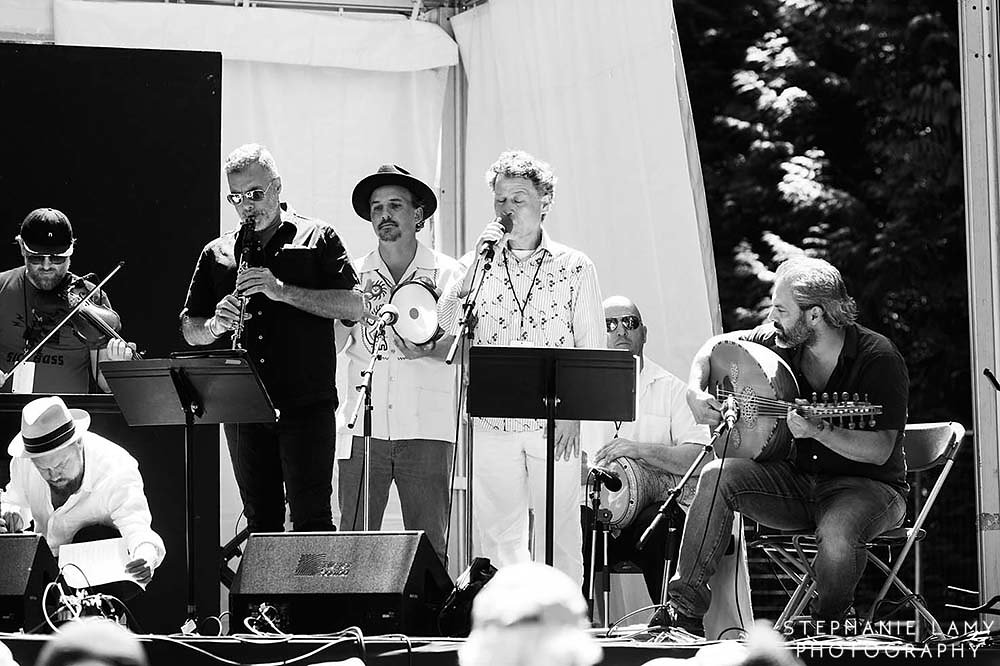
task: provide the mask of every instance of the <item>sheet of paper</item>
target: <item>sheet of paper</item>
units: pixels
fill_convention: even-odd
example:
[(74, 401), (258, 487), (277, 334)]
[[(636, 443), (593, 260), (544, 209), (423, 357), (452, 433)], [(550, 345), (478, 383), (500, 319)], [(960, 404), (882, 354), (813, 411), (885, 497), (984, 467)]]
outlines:
[(67, 584), (75, 588), (91, 587), (117, 581), (135, 581), (126, 571), (126, 565), (130, 560), (124, 538), (109, 539), (62, 545), (59, 550), (58, 563)]

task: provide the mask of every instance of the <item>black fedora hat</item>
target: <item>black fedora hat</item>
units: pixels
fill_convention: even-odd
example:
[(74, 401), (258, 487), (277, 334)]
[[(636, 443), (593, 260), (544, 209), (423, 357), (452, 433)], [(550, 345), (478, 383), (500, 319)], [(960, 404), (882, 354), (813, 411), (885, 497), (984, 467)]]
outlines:
[(355, 186), (352, 196), (352, 203), (355, 211), (362, 218), (370, 221), (370, 198), (373, 191), (380, 187), (390, 185), (398, 185), (410, 191), (412, 195), (422, 203), (423, 219), (427, 220), (433, 215), (437, 207), (437, 200), (433, 190), (420, 180), (398, 165), (387, 164), (379, 167), (377, 172), (364, 178)]

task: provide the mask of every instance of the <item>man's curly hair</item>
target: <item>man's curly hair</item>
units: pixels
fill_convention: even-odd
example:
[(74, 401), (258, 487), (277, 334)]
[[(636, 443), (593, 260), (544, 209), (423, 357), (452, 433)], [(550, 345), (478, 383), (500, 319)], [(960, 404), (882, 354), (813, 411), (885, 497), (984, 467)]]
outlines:
[(511, 178), (524, 178), (531, 181), (539, 195), (553, 197), (557, 180), (549, 164), (536, 158), (522, 150), (510, 150), (502, 153), (495, 163), (490, 166), (485, 175), (487, 184), (494, 190), (497, 178), (501, 176)]

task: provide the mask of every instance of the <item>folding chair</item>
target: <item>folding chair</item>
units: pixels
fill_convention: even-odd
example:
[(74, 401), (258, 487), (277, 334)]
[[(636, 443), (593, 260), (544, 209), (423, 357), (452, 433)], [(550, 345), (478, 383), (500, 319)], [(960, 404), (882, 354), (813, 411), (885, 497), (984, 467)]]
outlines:
[[(920, 490), (914, 488), (912, 492), (915, 518), (911, 527), (893, 528), (866, 544), (868, 562), (886, 574), (886, 579), (875, 598), (865, 619), (869, 622), (873, 622), (891, 587), (895, 587), (904, 597), (894, 604), (893, 612), (905, 605), (912, 605), (917, 617), (927, 621), (933, 634), (943, 634), (940, 625), (928, 609), (920, 594), (920, 573), (918, 560), (915, 581), (915, 593), (897, 577), (909, 553), (926, 535), (923, 525), (953, 466), (965, 434), (965, 426), (955, 422), (908, 424), (903, 441), (908, 472), (919, 484), (919, 473), (938, 467), (943, 466), (925, 501), (921, 504)], [(776, 621), (776, 627), (800, 618), (816, 591), (815, 572), (812, 565), (816, 552), (815, 534), (782, 533), (773, 535), (760, 535), (749, 547), (759, 547), (776, 566), (796, 583), (788, 602)], [(891, 566), (881, 559), (873, 550), (880, 547), (900, 547)], [(919, 621), (916, 635), (920, 638)]]

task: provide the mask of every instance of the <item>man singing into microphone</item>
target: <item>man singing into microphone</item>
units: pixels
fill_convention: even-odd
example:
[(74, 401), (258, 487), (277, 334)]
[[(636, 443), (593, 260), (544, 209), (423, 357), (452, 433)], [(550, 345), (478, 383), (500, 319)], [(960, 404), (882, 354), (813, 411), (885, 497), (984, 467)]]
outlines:
[[(434, 309), (430, 310), (434, 325), (429, 339), (406, 340), (390, 325), (377, 337), (375, 325), (337, 326), (338, 344), (346, 336), (348, 364), (348, 387), (358, 386), (374, 352), (384, 358), (376, 365), (372, 386), (372, 431), (369, 488), (369, 524), (372, 530), (380, 528), (391, 482), (397, 483), (405, 529), (425, 531), (438, 556), (445, 562), (451, 466), (456, 436), (455, 367), (443, 363), (453, 337), (441, 337)], [(456, 280), (461, 270), (457, 261), (424, 245), (416, 236), (436, 210), (437, 200), (432, 189), (397, 165), (384, 165), (356, 185), (351, 201), (359, 217), (370, 221), (379, 246), (355, 263), (370, 314), (377, 314), (387, 305), (396, 287), (409, 284), (421, 296), (429, 291), (438, 295)], [(338, 444), (341, 529), (363, 529), (361, 492), (364, 454), (361, 420), (352, 431), (345, 426), (355, 405), (353, 400), (342, 403)], [(410, 318), (413, 304), (397, 301), (402, 317)]]
[[(328, 531), (333, 529), (331, 505), (336, 409), (334, 319), (359, 320), (363, 315), (363, 302), (351, 260), (334, 228), (326, 223), (298, 215), (280, 201), (282, 183), (270, 151), (254, 143), (235, 149), (226, 159), (225, 168), (230, 190), (227, 197), (241, 219), (241, 243), (237, 245), (237, 231), (228, 232), (207, 244), (200, 255), (180, 317), (184, 337), (190, 345), (210, 345), (237, 328), (241, 310), (240, 297), (249, 297), (244, 312), (242, 341), (281, 417), (275, 424), (226, 424), (224, 428), (250, 532), (283, 532), (286, 496), (295, 531)], [(246, 247), (260, 245), (259, 264), (237, 273)]]
[[(499, 346), (522, 345), (553, 347), (604, 348), (604, 329), (600, 293), (595, 266), (584, 253), (552, 241), (541, 225), (550, 212), (556, 179), (549, 165), (520, 150), (502, 153), (485, 174), (493, 191), (496, 219), (488, 225), (477, 240), (475, 250), (461, 260), (466, 267), (481, 265), (474, 260), (488, 247), (496, 253), (477, 300), (474, 344)], [(546, 437), (544, 421), (525, 419), (474, 419), (474, 514), (478, 551), (499, 566), (528, 560), (528, 507), (533, 507), (536, 560), (543, 560), (546, 528)], [(554, 505), (554, 566), (582, 583), (581, 531), (579, 525), (579, 421), (556, 421)], [(462, 302), (472, 289), (482, 271), (471, 270), (439, 301), (439, 313), (444, 330), (457, 334)], [(503, 219), (512, 220), (512, 227), (505, 233)]]

